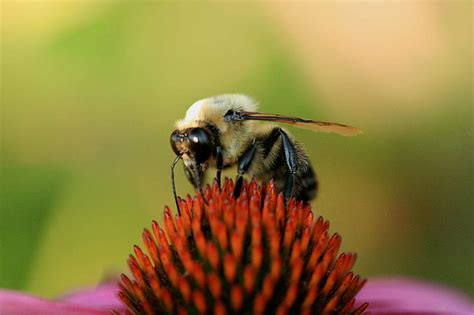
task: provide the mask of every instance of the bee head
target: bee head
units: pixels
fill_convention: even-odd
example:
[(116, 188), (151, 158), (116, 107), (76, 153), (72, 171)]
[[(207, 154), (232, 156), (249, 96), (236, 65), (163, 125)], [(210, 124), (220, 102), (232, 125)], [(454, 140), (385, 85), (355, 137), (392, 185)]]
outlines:
[(209, 160), (212, 154), (213, 144), (211, 132), (207, 128), (197, 127), (195, 128), (190, 128), (182, 130), (174, 130), (171, 135), (170, 140), (172, 148), (176, 155), (188, 155), (191, 160), (196, 164), (202, 164)]

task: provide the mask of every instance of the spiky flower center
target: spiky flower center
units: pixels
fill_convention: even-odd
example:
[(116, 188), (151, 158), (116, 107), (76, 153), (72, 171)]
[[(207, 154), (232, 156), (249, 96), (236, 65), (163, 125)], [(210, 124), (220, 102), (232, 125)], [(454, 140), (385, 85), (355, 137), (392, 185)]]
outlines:
[(204, 191), (205, 202), (198, 196), (179, 200), (180, 214), (173, 219), (169, 208), (164, 209), (164, 231), (155, 220), (150, 231), (146, 228), (142, 235), (147, 255), (138, 246), (134, 247), (134, 255), (130, 255), (128, 263), (133, 279), (122, 274), (119, 296), (132, 314), (163, 314), (170, 313), (189, 314), (225, 313), (254, 314), (331, 314), (335, 313), (360, 314), (367, 308), (367, 303), (355, 308), (355, 296), (366, 281), (350, 271), (356, 261), (356, 255), (343, 253), (337, 257), (342, 238), (337, 234), (329, 235), (329, 223), (320, 216), (316, 221), (310, 206), (290, 199), (286, 206), (282, 194), (277, 194), (272, 181), (263, 188), (254, 181), (244, 185), (239, 199), (233, 198), (233, 182), (227, 179), (221, 189), (216, 183)]

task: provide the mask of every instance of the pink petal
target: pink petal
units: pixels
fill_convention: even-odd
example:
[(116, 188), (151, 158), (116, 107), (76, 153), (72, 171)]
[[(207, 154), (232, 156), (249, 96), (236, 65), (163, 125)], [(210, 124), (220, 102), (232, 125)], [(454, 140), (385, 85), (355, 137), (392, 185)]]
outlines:
[(469, 315), (474, 314), (474, 303), (469, 297), (453, 289), (427, 282), (412, 279), (402, 278), (388, 278), (384, 279), (370, 279), (356, 297), (359, 302), (369, 302), (369, 306), (368, 311), (374, 314), (463, 314)]
[(124, 307), (120, 301), (117, 296), (118, 290), (118, 286), (114, 283), (106, 283), (94, 288), (82, 289), (79, 291), (63, 296), (60, 300), (64, 302), (68, 302), (69, 304), (80, 305), (91, 307), (98, 309), (105, 310), (124, 310)]
[(17, 292), (5, 290), (0, 290), (0, 315), (29, 315), (33, 314), (38, 315), (89, 315), (110, 314), (110, 311), (103, 310), (84, 306), (71, 304), (63, 302), (50, 301)]
[(58, 301), (52, 301), (17, 292), (6, 290), (0, 290), (0, 315), (29, 315), (33, 314), (38, 315), (94, 315), (105, 314), (110, 315), (112, 310), (123, 312), (125, 308), (116, 296), (118, 289), (117, 285), (113, 283), (107, 283), (94, 288), (83, 289), (63, 297)]

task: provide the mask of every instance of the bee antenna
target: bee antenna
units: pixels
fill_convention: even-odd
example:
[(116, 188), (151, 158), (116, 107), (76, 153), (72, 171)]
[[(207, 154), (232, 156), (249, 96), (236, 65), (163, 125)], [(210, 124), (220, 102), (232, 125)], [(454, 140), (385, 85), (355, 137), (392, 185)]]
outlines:
[(175, 182), (174, 170), (175, 166), (180, 159), (181, 159), (181, 155), (177, 155), (173, 162), (172, 161), (171, 170), (171, 176), (172, 186), (172, 190), (174, 197), (177, 209), (179, 215), (181, 214), (180, 211), (177, 195), (176, 191)]

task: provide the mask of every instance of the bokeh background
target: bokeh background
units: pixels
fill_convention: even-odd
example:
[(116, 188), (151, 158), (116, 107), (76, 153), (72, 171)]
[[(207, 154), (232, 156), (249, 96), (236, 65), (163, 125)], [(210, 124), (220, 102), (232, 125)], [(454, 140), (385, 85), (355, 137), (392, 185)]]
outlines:
[[(6, 1), (1, 1), (1, 153), (0, 286), (52, 297), (81, 286), (95, 284), (126, 269), (125, 261), (134, 243), (139, 243), (142, 229), (161, 216), (164, 204), (173, 205), (168, 170), (173, 157), (168, 141), (174, 123), (195, 100), (211, 95), (233, 92), (248, 93), (260, 102), (262, 111), (347, 123), (365, 130), (362, 136), (350, 138), (290, 129), (306, 147), (322, 182), (320, 196), (314, 203), (315, 211), (331, 221), (332, 230), (343, 235), (344, 250), (359, 252), (356, 270), (365, 276), (405, 275), (444, 283), (473, 295), (473, 208), (472, 5), (470, 1), (317, 2), (313, 3), (241, 2), (218, 3), (134, 1)], [(180, 169), (176, 180), (180, 194), (192, 192)]]

